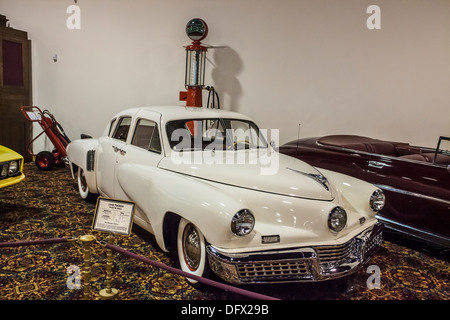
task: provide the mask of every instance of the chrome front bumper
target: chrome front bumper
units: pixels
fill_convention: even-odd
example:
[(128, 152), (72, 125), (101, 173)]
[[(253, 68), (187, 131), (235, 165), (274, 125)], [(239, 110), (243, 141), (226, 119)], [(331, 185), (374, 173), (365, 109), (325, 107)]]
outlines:
[(291, 282), (300, 281), (320, 281), (338, 278), (348, 275), (357, 270), (367, 262), (381, 245), (383, 224), (379, 222), (344, 244), (327, 246), (300, 247), (288, 249), (234, 254), (229, 254), (218, 250), (211, 245), (207, 246), (210, 267), (215, 273), (228, 282), (238, 284)]

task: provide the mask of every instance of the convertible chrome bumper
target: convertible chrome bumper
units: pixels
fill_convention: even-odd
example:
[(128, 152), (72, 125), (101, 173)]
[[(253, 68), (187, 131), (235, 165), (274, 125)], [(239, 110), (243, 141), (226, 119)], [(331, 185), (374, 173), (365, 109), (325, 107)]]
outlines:
[(224, 280), (237, 284), (290, 282), (301, 281), (322, 281), (346, 276), (357, 270), (367, 262), (381, 245), (383, 224), (379, 222), (344, 244), (327, 246), (302, 247), (280, 250), (234, 254), (224, 253), (209, 245), (207, 249), (211, 269)]

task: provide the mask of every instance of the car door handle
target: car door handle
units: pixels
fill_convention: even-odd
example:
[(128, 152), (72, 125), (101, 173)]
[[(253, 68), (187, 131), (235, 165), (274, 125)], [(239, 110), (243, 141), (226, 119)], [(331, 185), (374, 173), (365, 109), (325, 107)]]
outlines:
[(384, 168), (386, 165), (385, 163), (376, 161), (369, 161), (369, 166), (372, 167), (380, 169)]
[(115, 146), (112, 146), (112, 147), (114, 150), (114, 152), (120, 152), (121, 155), (125, 155), (126, 153), (126, 151), (122, 149)]

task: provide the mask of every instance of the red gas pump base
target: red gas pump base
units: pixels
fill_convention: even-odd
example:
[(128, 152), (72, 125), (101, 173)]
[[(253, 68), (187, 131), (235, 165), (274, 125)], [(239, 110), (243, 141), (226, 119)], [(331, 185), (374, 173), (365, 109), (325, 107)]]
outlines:
[(188, 91), (180, 91), (180, 93), (179, 97), (180, 101), (186, 101), (186, 106), (189, 107), (202, 107), (202, 88), (200, 87), (188, 87)]

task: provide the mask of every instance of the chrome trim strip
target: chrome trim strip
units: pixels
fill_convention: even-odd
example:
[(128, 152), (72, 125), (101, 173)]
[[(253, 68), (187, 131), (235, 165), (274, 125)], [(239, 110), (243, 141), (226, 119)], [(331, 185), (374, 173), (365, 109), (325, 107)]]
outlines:
[(211, 245), (207, 247), (210, 252), (222, 257), (225, 257), (235, 262), (239, 262), (251, 260), (257, 260), (262, 256), (269, 255), (292, 254), (301, 254), (305, 257), (310, 258), (316, 258), (316, 253), (313, 249), (309, 247), (305, 247), (290, 249), (273, 250), (267, 251), (263, 251), (243, 253), (223, 253), (218, 249)]
[(321, 174), (307, 173), (291, 168), (287, 167), (285, 168), (287, 169), (297, 173), (304, 175), (312, 179), (318, 183), (322, 186), (328, 191), (330, 191), (330, 186), (328, 181), (326, 177)]
[(418, 238), (435, 243), (446, 246), (446, 247), (450, 247), (450, 239), (440, 235), (427, 231), (423, 230), (400, 223), (390, 219), (377, 215), (376, 218), (380, 221), (386, 225), (386, 227)]
[(391, 186), (379, 184), (375, 184), (375, 186), (379, 187), (380, 189), (389, 191), (419, 198), (423, 199), (442, 203), (446, 205), (450, 205), (450, 201), (434, 197), (421, 194), (396, 188)]
[[(370, 156), (378, 157), (382, 159), (403, 161), (412, 163), (417, 164), (429, 166), (437, 168), (445, 168), (445, 166), (433, 163), (415, 160), (398, 157), (396, 157), (385, 155), (374, 153), (353, 149), (336, 146), (323, 144), (319, 142), (316, 140), (315, 142), (317, 146), (327, 149), (329, 149), (337, 151), (344, 151), (349, 153), (360, 154)], [(430, 152), (434, 152), (434, 149), (430, 149)], [(418, 147), (416, 148), (427, 149), (423, 147), (422, 147)], [(410, 147), (414, 147), (416, 146), (412, 146)]]

